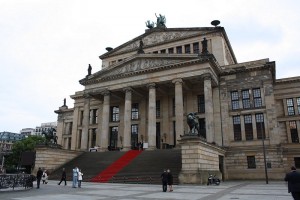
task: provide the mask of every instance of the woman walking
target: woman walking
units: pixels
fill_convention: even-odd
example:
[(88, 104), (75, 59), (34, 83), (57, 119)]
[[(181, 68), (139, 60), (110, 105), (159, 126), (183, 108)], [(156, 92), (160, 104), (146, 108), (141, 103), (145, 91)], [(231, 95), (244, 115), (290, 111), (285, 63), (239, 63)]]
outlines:
[(168, 173), (167, 176), (169, 188), (169, 192), (172, 192), (173, 190), (172, 186), (173, 184), (173, 175), (171, 173), (170, 169), (168, 169), (167, 172)]

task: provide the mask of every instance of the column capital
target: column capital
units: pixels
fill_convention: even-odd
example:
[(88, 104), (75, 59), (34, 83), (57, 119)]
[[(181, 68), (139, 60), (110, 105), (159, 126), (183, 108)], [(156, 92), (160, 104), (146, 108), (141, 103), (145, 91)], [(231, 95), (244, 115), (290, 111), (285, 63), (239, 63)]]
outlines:
[(125, 87), (127, 88), (123, 88), (123, 90), (125, 93), (130, 92), (132, 92), (134, 90), (130, 87)]
[(155, 83), (149, 83), (148, 85), (147, 83), (147, 88), (150, 89), (155, 89), (156, 85)]
[(84, 99), (88, 99), (92, 97), (89, 93), (84, 93), (86, 94), (83, 94)]
[(180, 78), (176, 78), (178, 79), (173, 79), (172, 82), (174, 84), (182, 84), (183, 82), (184, 81)]
[(109, 96), (111, 93), (108, 89), (103, 91), (100, 93), (104, 96)]
[(211, 74), (207, 73), (205, 74), (202, 75), (202, 76), (204, 80), (212, 80), (212, 78)]

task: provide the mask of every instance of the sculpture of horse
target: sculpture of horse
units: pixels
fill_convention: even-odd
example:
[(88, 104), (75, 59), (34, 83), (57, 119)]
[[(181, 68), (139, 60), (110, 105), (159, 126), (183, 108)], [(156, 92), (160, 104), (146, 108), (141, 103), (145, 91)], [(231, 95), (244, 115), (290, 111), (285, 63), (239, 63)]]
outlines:
[(42, 131), (42, 135), (44, 135), (46, 140), (46, 144), (50, 143), (49, 142), (53, 144), (57, 144), (57, 139), (59, 138), (55, 135), (54, 131), (55, 132), (57, 131), (53, 128), (49, 128), (51, 129), (48, 129), (48, 131)]
[(189, 113), (187, 116), (187, 122), (189, 126), (190, 129), (189, 134), (196, 135), (200, 134), (199, 133), (199, 123), (198, 116), (196, 116), (196, 113)]

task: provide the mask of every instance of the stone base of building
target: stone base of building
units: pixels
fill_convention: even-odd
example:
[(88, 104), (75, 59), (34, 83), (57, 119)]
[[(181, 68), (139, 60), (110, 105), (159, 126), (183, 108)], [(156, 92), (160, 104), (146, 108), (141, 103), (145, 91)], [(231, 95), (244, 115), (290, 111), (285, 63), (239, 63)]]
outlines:
[(207, 184), (208, 178), (210, 174), (212, 175), (216, 175), (221, 181), (222, 177), (222, 173), (221, 172), (217, 170), (218, 171), (210, 170), (199, 170), (197, 171), (181, 171), (179, 175), (179, 180), (180, 184)]
[(32, 173), (35, 175), (39, 167), (46, 170), (50, 173), (61, 166), (67, 162), (68, 162), (79, 155), (83, 153), (79, 151), (66, 150), (64, 149), (53, 148), (45, 146), (46, 147), (38, 147), (35, 149), (36, 151), (35, 167)]
[(213, 144), (208, 143), (199, 137), (192, 135), (184, 135), (179, 142), (181, 147), (182, 155), (182, 170), (179, 176), (179, 180), (180, 184), (203, 184), (207, 183), (208, 178), (210, 174), (215, 175), (220, 179), (222, 179), (222, 173), (223, 169), (220, 169), (220, 166), (224, 166), (224, 158), (225, 150)]

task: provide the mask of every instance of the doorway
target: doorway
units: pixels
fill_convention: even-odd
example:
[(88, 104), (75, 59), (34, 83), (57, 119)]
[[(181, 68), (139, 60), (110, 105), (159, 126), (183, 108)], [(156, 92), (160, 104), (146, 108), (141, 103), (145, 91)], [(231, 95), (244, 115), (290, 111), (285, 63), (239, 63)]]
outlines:
[(118, 141), (118, 127), (116, 126), (114, 127), (110, 127), (110, 135), (108, 150), (115, 150), (117, 149)]

